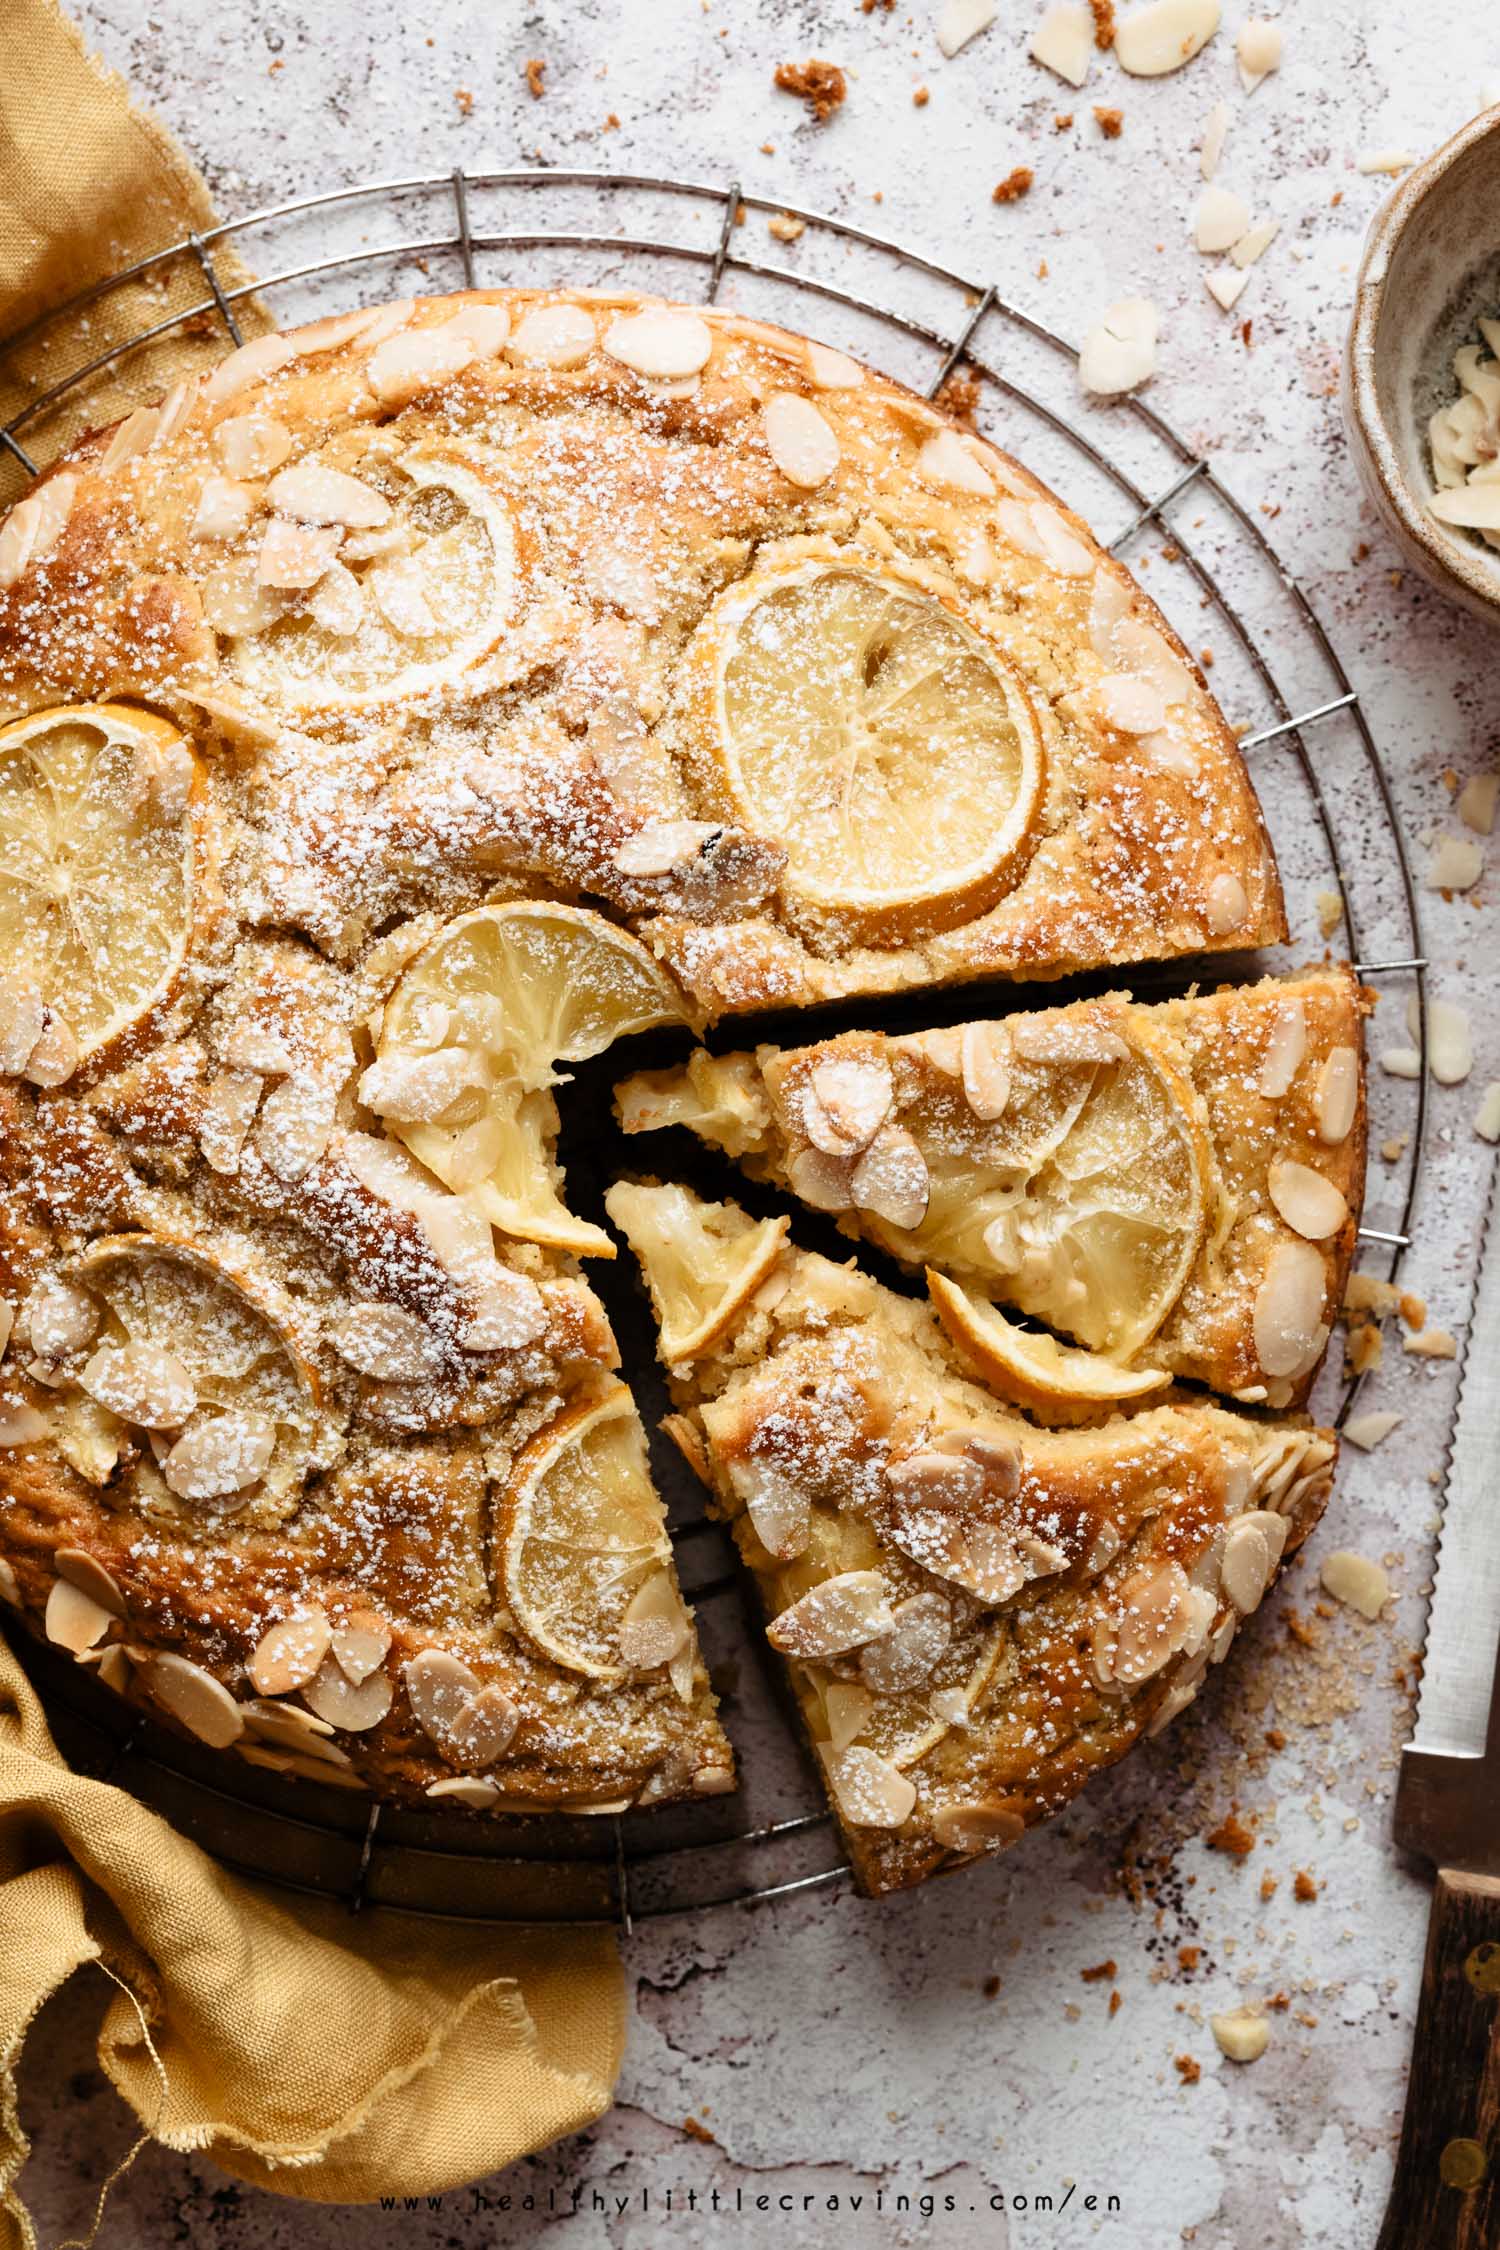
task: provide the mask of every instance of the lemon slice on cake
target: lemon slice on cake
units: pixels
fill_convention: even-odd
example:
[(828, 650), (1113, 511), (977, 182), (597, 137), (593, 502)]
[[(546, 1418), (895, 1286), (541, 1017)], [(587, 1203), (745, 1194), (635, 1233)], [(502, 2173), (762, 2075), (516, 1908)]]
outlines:
[[(516, 606), (517, 553), (514, 520), (493, 459), (479, 446), (435, 439), (413, 446), (388, 463), (361, 462), (358, 483), (369, 485), (369, 506), (352, 508), (336, 487), (326, 506), (362, 517), (348, 528), (335, 516), (326, 573), (311, 586), (286, 593), (252, 584), (249, 571), (236, 564), (226, 572), (227, 598), (216, 599), (216, 580), (205, 589), (209, 620), (233, 627), (226, 667), (256, 698), (305, 715), (365, 708), (429, 693), (457, 681), (488, 655), (511, 622)], [(295, 504), (316, 516), (317, 486), (304, 474), (310, 497)], [(278, 480), (273, 478), (267, 497), (275, 508)]]
[(430, 1171), (507, 1233), (572, 1251), (613, 1258), (615, 1247), (605, 1231), (570, 1214), (560, 1197), (562, 1173), (550, 1154), (559, 1119), (550, 1088), (563, 1081), (557, 1065), (583, 1061), (628, 1034), (687, 1019), (684, 1003), (673, 981), (636, 939), (590, 910), (543, 902), (508, 902), (475, 910), (449, 923), (408, 969), (385, 1011), (376, 1062), (361, 1081), (361, 1096)]
[(720, 598), (697, 631), (687, 674), (695, 683), (688, 724), (722, 812), (785, 846), (787, 896), (865, 936), (890, 942), (953, 926), (988, 907), (1011, 885), (1039, 804), (1044, 759), (1037, 723), (1023, 685), (996, 647), (950, 603), (914, 580), (854, 562), (826, 560), (758, 572)]
[(641, 1259), (658, 1324), (661, 1357), (668, 1366), (689, 1361), (708, 1350), (775, 1267), (791, 1223), (785, 1215), (759, 1222), (733, 1205), (704, 1203), (673, 1184), (646, 1187), (620, 1180), (605, 1195), (606, 1210)]
[(691, 1628), (673, 1579), (661, 1504), (650, 1482), (644, 1438), (629, 1389), (618, 1384), (598, 1399), (566, 1410), (523, 1449), (498, 1505), (497, 1548), (504, 1593), (518, 1626), (538, 1649), (563, 1668), (606, 1682), (621, 1679), (629, 1669), (672, 1661), (689, 1643)]
[(1005, 1317), (997, 1308), (929, 1267), (926, 1277), (930, 1300), (950, 1338), (970, 1357), (993, 1388), (1024, 1406), (1041, 1411), (1132, 1402), (1167, 1387), (1172, 1377), (1164, 1370), (1126, 1368), (1094, 1352), (1063, 1345), (1049, 1335), (1023, 1329)]
[(261, 1296), (210, 1251), (142, 1234), (102, 1239), (62, 1270), (65, 1351), (57, 1369), (59, 1447), (91, 1481), (106, 1482), (116, 1460), (126, 1463), (130, 1499), (142, 1512), (181, 1522), (229, 1514), (258, 1527), (276, 1526), (295, 1508), (314, 1446), (318, 1407), (317, 1379), (285, 1322)]
[(204, 789), (198, 762), (178, 729), (154, 715), (115, 703), (33, 713), (0, 730), (0, 972), (13, 1068), (25, 1068), (26, 1031), (46, 1043), (30, 1073), (44, 1083), (60, 1083), (77, 1065), (129, 1030), (170, 995), (183, 964), (204, 872)]

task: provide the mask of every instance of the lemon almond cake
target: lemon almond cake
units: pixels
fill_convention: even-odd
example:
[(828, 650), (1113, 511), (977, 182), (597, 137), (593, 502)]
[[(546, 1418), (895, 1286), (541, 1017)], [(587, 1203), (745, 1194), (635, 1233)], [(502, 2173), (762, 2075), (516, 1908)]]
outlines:
[[(66, 452), (0, 527), (0, 1597), (112, 1688), (218, 1750), (302, 1779), (484, 1812), (617, 1808), (726, 1790), (734, 1780), (611, 1328), (579, 1260), (614, 1254), (610, 1234), (568, 1206), (555, 1089), (620, 1036), (751, 1010), (1253, 947), (1285, 935), (1277, 870), (1236, 744), (1186, 652), (1125, 572), (1025, 470), (924, 402), (828, 347), (737, 315), (622, 295), (520, 290), (405, 300), (262, 336)], [(1152, 1521), (1223, 1514), (1262, 1433), (1174, 1405), (1108, 1443), (1199, 1430), (1210, 1500), (1160, 1504)], [(782, 1223), (748, 1231), (757, 1290), (796, 1271)], [(715, 1313), (690, 1273), (683, 1354), (704, 1383)], [(1004, 1412), (940, 1361), (968, 1416)], [(1165, 1438), (1160, 1483), (1192, 1447)], [(928, 1824), (909, 1864), (938, 1864)]]

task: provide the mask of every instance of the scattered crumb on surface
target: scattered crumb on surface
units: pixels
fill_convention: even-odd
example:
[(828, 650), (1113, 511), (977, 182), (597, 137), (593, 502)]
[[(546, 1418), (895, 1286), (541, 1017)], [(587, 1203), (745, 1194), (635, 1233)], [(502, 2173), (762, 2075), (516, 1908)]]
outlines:
[(1093, 114), (1104, 139), (1113, 140), (1119, 138), (1123, 127), (1123, 111), (1117, 107), (1096, 104), (1093, 108)]
[(1114, 0), (1087, 0), (1094, 22), (1094, 38), (1096, 47), (1103, 52), (1112, 46), (1115, 35), (1115, 9)]
[(768, 232), (779, 241), (791, 243), (799, 239), (805, 231), (805, 222), (789, 213), (781, 212), (771, 216), (768, 221)]
[(1180, 2054), (1174, 2058), (1174, 2066), (1185, 2085), (1196, 2085), (1201, 2077), (1201, 2067), (1195, 2058), (1188, 2054)]
[(712, 2145), (717, 2145), (716, 2137), (709, 2127), (699, 2119), (690, 2115), (683, 2118), (681, 2129), (684, 2134), (697, 2141)]
[(985, 1979), (981, 1989), (984, 1997), (988, 1999), (992, 1999), (997, 1996), (1001, 1988), (1001, 1978), (997, 1975), (992, 1974)]
[(929, 89), (924, 85), (919, 85), (913, 89), (912, 102), (915, 107), (922, 108), (928, 105), (930, 98)]
[(1075, 120), (1073, 112), (1059, 112), (1054, 115), (1053, 123), (1055, 130), (1061, 132), (1072, 128)]
[(1111, 1958), (1092, 1966), (1081, 1969), (1079, 1978), (1086, 1983), (1105, 1981), (1113, 1982), (1117, 1974), (1117, 1963)]
[(801, 64), (784, 63), (776, 67), (773, 80), (775, 87), (805, 101), (814, 122), (824, 124), (846, 100), (847, 88), (845, 74), (839, 66), (825, 59), (813, 57)]
[(1321, 1885), (1309, 1871), (1300, 1869), (1295, 1872), (1293, 1884), (1293, 1895), (1296, 1900), (1303, 1903), (1313, 1902), (1320, 1896)]
[(524, 73), (529, 93), (534, 100), (542, 99), (545, 91), (544, 80), (547, 65), (544, 58), (532, 57), (527, 60), (524, 66)]
[(1017, 165), (1004, 179), (997, 183), (992, 192), (992, 201), (998, 204), (1014, 202), (1027, 194), (1033, 185), (1034, 173), (1031, 167)]
[(466, 86), (460, 86), (454, 89), (454, 101), (462, 116), (467, 117), (473, 113), (474, 97), (472, 90)]
[(1254, 1850), (1256, 1838), (1232, 1810), (1221, 1823), (1207, 1834), (1204, 1840), (1209, 1849), (1233, 1857), (1244, 1858)]
[(981, 396), (981, 379), (969, 369), (955, 368), (949, 374), (933, 402), (956, 420), (971, 424)]

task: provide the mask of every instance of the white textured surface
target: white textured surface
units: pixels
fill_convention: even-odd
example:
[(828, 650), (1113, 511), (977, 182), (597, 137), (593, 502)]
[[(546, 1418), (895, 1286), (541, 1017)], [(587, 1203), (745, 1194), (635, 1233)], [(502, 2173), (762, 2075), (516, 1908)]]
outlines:
[[(1347, 1457), (1321, 1542), (1393, 1557), (1397, 1625), (1311, 1615), (1317, 1588), (1305, 1564), (1245, 1636), (1211, 1698), (1008, 1860), (875, 1908), (840, 1895), (646, 1930), (627, 1952), (635, 2012), (618, 2108), (594, 2132), (483, 2187), (496, 2209), (455, 2193), (440, 2215), (321, 2212), (238, 2189), (209, 2163), (148, 2152), (114, 2199), (104, 2242), (272, 2247), (519, 2244), (546, 2234), (584, 2181), (584, 2208), (562, 2237), (582, 2250), (663, 2240), (662, 2195), (678, 2190), (677, 2235), (703, 2244), (971, 2243), (1348, 2250), (1374, 2243), (1402, 2093), (1427, 1894), (1388, 1845), (1394, 1749), (1408, 1722), (1399, 1669), (1417, 1633), (1455, 1370), (1390, 1353), (1363, 1403), (1400, 1409), (1404, 1424), (1377, 1453)], [(251, 0), (230, 17), (189, 0), (94, 0), (82, 20), (201, 160), (225, 212), (361, 176), (532, 161), (740, 177), (749, 190), (858, 218), (982, 276), (1074, 336), (1119, 295), (1149, 293), (1163, 308), (1161, 371), (1150, 396), (1254, 508), (1320, 609), (1377, 724), (1412, 840), (1454, 820), (1441, 776), (1493, 760), (1500, 728), (1494, 641), (1405, 580), (1355, 492), (1339, 432), (1334, 379), (1360, 237), (1387, 184), (1354, 170), (1361, 149), (1432, 146), (1463, 119), (1464, 90), (1500, 73), (1500, 41), (1471, 0), (1284, 8), (1286, 66), (1247, 100), (1232, 65), (1236, 7), (1208, 52), (1173, 80), (1132, 82), (1103, 57), (1078, 95), (1023, 59), (1041, 0), (1005, 0), (996, 24), (948, 64), (937, 53), (931, 5), (860, 14), (856, 1), (581, 0), (518, 11), (465, 0), (418, 12), (385, 0), (331, 0), (304, 15)], [(127, 2141), (126, 2120), (89, 2065), (88, 2031), (103, 1999), (83, 1978), (34, 2034), (27, 2075), (37, 2152), (25, 2182), (46, 2240), (79, 2230), (98, 2180)], [(1481, 1086), (1500, 1072), (1493, 998), (1476, 1016), (1477, 1065), (1467, 1086), (1435, 1090), (1431, 1162), (1410, 1275), (1441, 1323), (1463, 1332), (1487, 1151), (1470, 1131)], [(1218, 97), (1233, 113), (1219, 178), (1282, 228), (1230, 320), (1208, 298), (1189, 235), (1201, 125)], [(1439, 991), (1471, 1000), (1495, 934), (1489, 877), (1465, 900), (1423, 899)], [(828, 54), (851, 72), (848, 105), (823, 129), (770, 85), (775, 63)], [(1210, 2011), (1281, 1991), (1269, 2054), (1244, 2070), (1221, 2059), (1206, 2026)], [(1202, 1835), (1236, 1803), (1259, 1840), (1243, 1863), (1206, 1850)], [(1036, 169), (1030, 196), (996, 208), (990, 188), (1018, 162)], [(1373, 1049), (1406, 1043), (1399, 989), (1376, 1015)], [(1362, 793), (1329, 768), (1341, 824), (1364, 834)], [(991, 2197), (1066, 2196), (1064, 2215), (992, 2208)], [(739, 246), (795, 263), (754, 218)], [(1081, 1969), (1115, 1960), (1120, 2012)], [(1122, 137), (1101, 139), (1092, 103), (1124, 109)], [(546, 58), (546, 97), (528, 98), (521, 66)], [(1138, 1903), (1118, 1873), (1132, 1851), (1148, 1880)], [(679, 2209), (688, 2188), (730, 2205), (721, 2215)], [(1317, 1902), (1293, 1902), (1295, 1868), (1316, 1872)], [(1288, 1639), (1287, 1609), (1312, 1622), (1316, 1648)], [(682, 2135), (687, 2114), (704, 2118), (718, 2146)], [(1371, 1217), (1391, 1207), (1375, 1163)], [(1304, 904), (1296, 939), (1318, 945)]]

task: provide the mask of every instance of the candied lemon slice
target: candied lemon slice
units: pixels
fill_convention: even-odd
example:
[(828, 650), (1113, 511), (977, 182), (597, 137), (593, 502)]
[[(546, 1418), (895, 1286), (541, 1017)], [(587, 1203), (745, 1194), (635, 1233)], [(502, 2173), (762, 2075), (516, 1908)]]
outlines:
[(953, 607), (913, 580), (841, 562), (807, 562), (754, 575), (720, 598), (699, 629), (690, 677), (711, 680), (699, 717), (728, 815), (785, 846), (787, 894), (869, 936), (888, 940), (952, 926), (993, 903), (1012, 883), (1040, 798), (1044, 760), (1036, 720), (1022, 684), (993, 645)]
[(604, 1197), (609, 1216), (626, 1236), (642, 1264), (658, 1323), (661, 1358), (666, 1365), (676, 1365), (701, 1355), (714, 1343), (775, 1266), (791, 1222), (784, 1216), (757, 1222), (732, 1204), (705, 1204), (675, 1185), (649, 1186), (616, 1182)]
[[(120, 1458), (140, 1450), (125, 1475), (133, 1506), (178, 1525), (233, 1511), (237, 1520), (268, 1528), (285, 1520), (297, 1503), (314, 1448), (318, 1411), (317, 1378), (283, 1320), (244, 1280), (207, 1250), (144, 1234), (101, 1239), (65, 1268), (66, 1281), (92, 1301), (99, 1319), (82, 1364), (68, 1371), (86, 1397), (102, 1398)], [(109, 1382), (109, 1366), (126, 1347), (137, 1380), (144, 1362), (171, 1362), (186, 1375), (192, 1405), (184, 1420), (178, 1398), (165, 1425), (141, 1430)], [(59, 1394), (66, 1414), (68, 1385)]]
[(185, 955), (203, 870), (204, 789), (199, 765), (178, 729), (150, 713), (108, 703), (34, 713), (0, 729), (0, 981), (36, 989), (76, 1042), (80, 1061), (103, 1048), (161, 1003), (173, 989)]
[[(880, 1692), (863, 1683), (858, 1653), (836, 1672), (821, 1663), (792, 1663), (793, 1678), (813, 1740), (827, 1743), (839, 1729), (830, 1711), (830, 1693), (853, 1690), (852, 1712), (856, 1730), (839, 1742), (857, 1741), (903, 1769), (916, 1763), (967, 1717), (993, 1679), (1001, 1653), (1002, 1631), (993, 1617), (966, 1618), (956, 1610), (952, 1635), (924, 1679), (897, 1692)], [(904, 1557), (881, 1549), (867, 1522), (817, 1505), (812, 1509), (807, 1546), (797, 1558), (777, 1569), (772, 1580), (775, 1608), (787, 1607), (823, 1581), (850, 1571), (879, 1570), (885, 1579), (892, 1608), (933, 1584)]]
[(360, 476), (382, 491), (392, 513), (377, 530), (351, 532), (323, 583), (296, 597), (265, 595), (248, 605), (247, 624), (270, 618), (231, 638), (227, 669), (259, 698), (283, 708), (307, 712), (363, 708), (426, 693), (455, 681), (491, 651), (513, 617), (517, 566), (514, 521), (493, 460), (482, 448), (434, 439), (412, 447), (382, 469), (362, 462)]
[(1147, 1343), (1178, 1299), (1204, 1239), (1214, 1162), (1192, 1087), (1168, 1058), (1157, 1055), (1135, 1030), (1110, 1035), (1106, 1053), (1095, 1035), (1060, 1024), (1052, 1053), (1040, 1032), (1027, 1053), (1017, 1041), (1006, 1110), (990, 1124), (977, 1122), (957, 1086), (948, 1098), (930, 1095), (930, 1113), (907, 1113), (930, 1170), (930, 1196), (921, 1224), (905, 1230), (869, 1214), (859, 1214), (860, 1228), (905, 1259), (952, 1273), (1097, 1352), (1123, 1360)]
[(643, 1432), (628, 1388), (617, 1384), (596, 1400), (565, 1410), (522, 1451), (498, 1505), (497, 1541), (504, 1592), (517, 1624), (538, 1649), (564, 1668), (605, 1681), (619, 1680), (630, 1668), (621, 1655), (621, 1631), (632, 1603), (649, 1579), (672, 1568), (661, 1502), (651, 1485)]
[(1021, 1405), (1044, 1411), (1054, 1408), (1133, 1401), (1168, 1386), (1172, 1377), (1164, 1370), (1126, 1369), (1094, 1352), (1062, 1345), (1049, 1335), (1020, 1329), (994, 1306), (930, 1268), (925, 1272), (930, 1299), (949, 1336), (975, 1361), (991, 1384)]
[(549, 1153), (559, 1125), (551, 1088), (563, 1081), (556, 1066), (585, 1060), (627, 1034), (685, 1019), (685, 1006), (672, 980), (637, 940), (593, 911), (543, 902), (514, 902), (477, 909), (450, 922), (409, 968), (385, 1012), (376, 1065), (361, 1084), (364, 1096), (424, 1165), (507, 1233), (581, 1253), (614, 1257), (614, 1244), (602, 1229), (573, 1217), (560, 1199), (561, 1172)]

